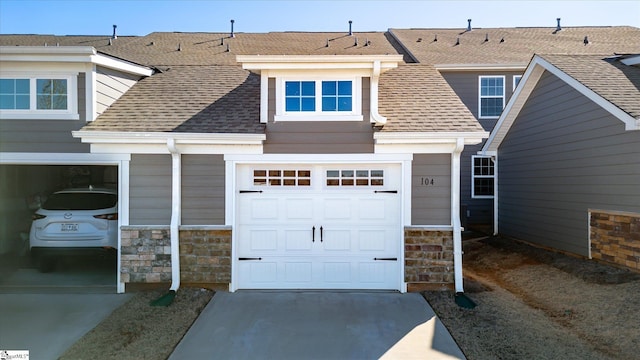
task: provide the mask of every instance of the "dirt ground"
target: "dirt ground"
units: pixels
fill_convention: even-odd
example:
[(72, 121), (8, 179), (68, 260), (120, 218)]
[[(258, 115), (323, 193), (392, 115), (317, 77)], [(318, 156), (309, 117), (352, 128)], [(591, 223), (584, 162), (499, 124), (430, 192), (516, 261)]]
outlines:
[[(497, 238), (483, 238), (464, 242), (464, 258), (465, 294), (478, 305), (472, 309), (458, 307), (451, 292), (424, 292), (424, 296), (450, 331), (468, 359), (638, 359), (640, 341), (640, 274), (532, 247), (518, 242)], [(166, 359), (170, 354), (214, 293), (205, 289), (181, 288), (172, 304), (167, 307), (153, 307), (148, 304), (167, 292), (159, 290), (140, 292), (75, 344), (63, 355), (61, 359)]]
[(466, 295), (478, 305), (472, 309), (466, 309), (455, 305), (453, 294), (445, 292), (425, 292), (424, 296), (450, 331), (468, 358), (475, 359), (637, 359), (640, 343), (640, 274), (590, 261), (539, 249), (511, 240), (496, 238), (464, 241), (464, 271)]
[(85, 359), (90, 360), (125, 359), (167, 359), (199, 314), (210, 300), (215, 292), (209, 290), (193, 288), (182, 288), (177, 292), (173, 303), (168, 306), (150, 306), (150, 302), (157, 299), (166, 294), (167, 290), (144, 291), (136, 293), (134, 297), (117, 309), (113, 313), (66, 351), (60, 359), (76, 360)]

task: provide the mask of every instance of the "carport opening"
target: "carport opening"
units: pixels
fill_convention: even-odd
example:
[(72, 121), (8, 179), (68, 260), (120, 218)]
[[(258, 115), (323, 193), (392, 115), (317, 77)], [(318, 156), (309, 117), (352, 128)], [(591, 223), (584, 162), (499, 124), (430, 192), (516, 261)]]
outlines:
[(0, 230), (0, 287), (12, 287), (103, 286), (116, 287), (116, 268), (117, 255), (116, 250), (99, 255), (74, 256), (68, 257), (63, 254), (56, 258), (51, 273), (41, 273), (29, 251), (29, 234), (33, 214), (53, 192), (68, 188), (85, 187), (104, 187), (118, 190), (118, 167), (114, 165), (0, 165)]

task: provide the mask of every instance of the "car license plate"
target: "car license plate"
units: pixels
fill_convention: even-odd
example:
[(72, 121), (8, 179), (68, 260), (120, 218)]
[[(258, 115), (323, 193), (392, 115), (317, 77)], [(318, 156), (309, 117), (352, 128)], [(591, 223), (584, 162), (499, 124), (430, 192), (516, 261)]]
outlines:
[(78, 230), (78, 224), (61, 224), (61, 231), (64, 232), (77, 232)]

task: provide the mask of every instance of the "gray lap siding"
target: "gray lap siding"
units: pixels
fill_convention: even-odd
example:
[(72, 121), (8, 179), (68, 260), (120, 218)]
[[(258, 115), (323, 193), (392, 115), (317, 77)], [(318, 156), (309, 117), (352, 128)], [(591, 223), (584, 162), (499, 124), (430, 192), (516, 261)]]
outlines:
[[(466, 146), (461, 156), (460, 182), (461, 190), (460, 197), (461, 215), (461, 220), (464, 225), (483, 224), (493, 224), (493, 199), (472, 198), (472, 174), (471, 170), (472, 164), (472, 155), (476, 155), (478, 151), (482, 149), (482, 144), (476, 145)], [(475, 117), (479, 117), (478, 105), (479, 103), (479, 76), (494, 76), (505, 75), (505, 106), (513, 92), (513, 78), (517, 75), (522, 75), (522, 71), (470, 71), (450, 72), (442, 71), (442, 75), (454, 91)], [(497, 122), (497, 119), (479, 119), (480, 123), (486, 131), (491, 131)]]
[[(225, 204), (224, 187), (225, 182), (224, 163), (222, 155), (182, 155), (182, 225), (224, 225)], [(151, 155), (134, 154), (131, 159), (130, 170), (130, 225), (169, 225), (171, 218), (172, 176), (171, 156), (159, 154)]]
[(640, 134), (636, 131), (625, 131), (622, 122), (551, 74), (545, 73), (529, 98), (499, 149), (499, 233), (586, 256), (589, 256), (589, 226), (588, 209), (602, 209), (619, 211), (640, 212)]

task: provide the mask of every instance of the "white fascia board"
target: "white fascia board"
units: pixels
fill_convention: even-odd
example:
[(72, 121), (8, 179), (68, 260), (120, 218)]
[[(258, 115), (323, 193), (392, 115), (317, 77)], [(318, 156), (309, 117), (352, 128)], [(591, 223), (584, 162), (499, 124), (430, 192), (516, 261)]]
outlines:
[(478, 132), (441, 132), (425, 133), (403, 132), (394, 132), (384, 133), (382, 132), (374, 133), (374, 139), (377, 144), (427, 144), (450, 143), (456, 143), (459, 138), (464, 138), (464, 145), (471, 145), (480, 143), (481, 141), (489, 136), (489, 132), (483, 131)]
[(150, 76), (153, 74), (153, 70), (151, 68), (108, 56), (101, 54), (91, 55), (91, 62), (98, 65), (117, 70), (141, 76)]
[(394, 154), (263, 154), (259, 156), (246, 154), (225, 154), (224, 161), (233, 161), (239, 163), (271, 163), (275, 164), (282, 163), (286, 164), (295, 163), (303, 163), (307, 164), (316, 163), (320, 164), (327, 163), (335, 164), (340, 163), (368, 163), (381, 162), (383, 163), (409, 161), (413, 158), (411, 154)]
[(515, 64), (437, 64), (433, 66), (440, 71), (524, 71), (527, 67), (527, 63), (519, 63)]
[(79, 165), (100, 164), (112, 164), (121, 161), (126, 161), (130, 160), (130, 154), (103, 154), (81, 153), (28, 153), (4, 152), (0, 154), (0, 164), (44, 165), (48, 165), (65, 164), (63, 165), (75, 164)]
[(394, 68), (403, 61), (403, 55), (239, 55), (235, 57), (238, 63), (242, 63), (243, 69), (256, 71), (263, 70), (311, 69), (373, 69), (375, 62), (380, 62), (382, 71), (384, 71)]
[(177, 145), (214, 145), (218, 144), (231, 145), (261, 145), (266, 138), (266, 134), (246, 134), (224, 133), (213, 133), (209, 134), (197, 133), (173, 133), (169, 132), (165, 133), (131, 132), (84, 131), (72, 131), (73, 138), (81, 138), (83, 143), (102, 144), (166, 144), (167, 140), (171, 138), (175, 140)]
[(45, 56), (76, 55), (96, 55), (96, 49), (90, 46), (0, 46), (0, 56), (21, 56), (25, 55), (40, 56)]
[(540, 79), (544, 71), (548, 71), (619, 119), (625, 124), (625, 130), (640, 130), (640, 120), (633, 117), (596, 93), (578, 81), (544, 59), (538, 55), (534, 55), (532, 60), (515, 91), (498, 120), (487, 141), (480, 152), (486, 154), (493, 152), (497, 152), (500, 145), (506, 136), (513, 123)]
[(35, 62), (87, 63), (90, 63), (142, 76), (150, 76), (154, 71), (150, 68), (136, 64), (99, 53), (93, 47), (77, 46), (0, 46), (0, 61)]

